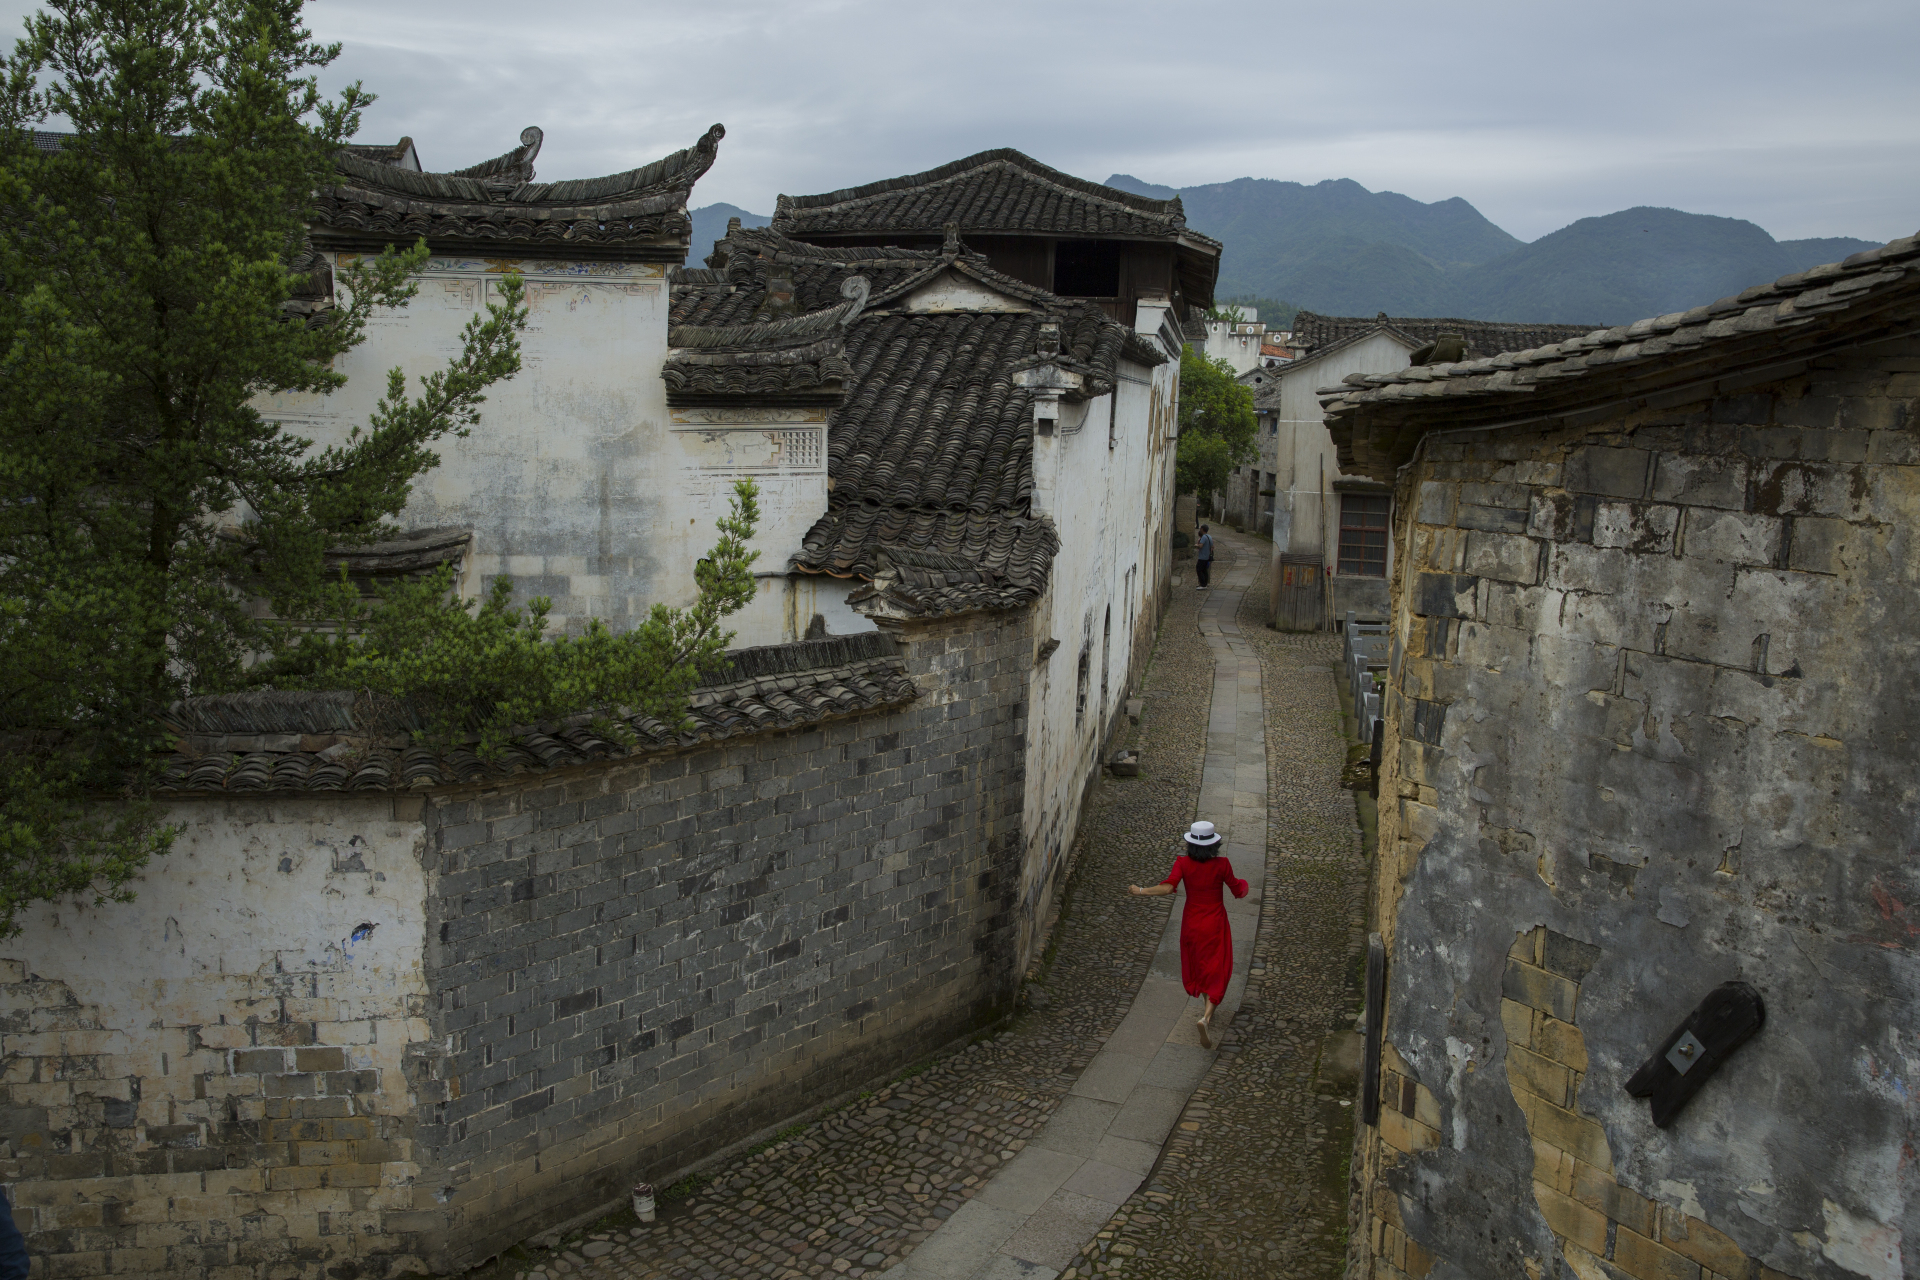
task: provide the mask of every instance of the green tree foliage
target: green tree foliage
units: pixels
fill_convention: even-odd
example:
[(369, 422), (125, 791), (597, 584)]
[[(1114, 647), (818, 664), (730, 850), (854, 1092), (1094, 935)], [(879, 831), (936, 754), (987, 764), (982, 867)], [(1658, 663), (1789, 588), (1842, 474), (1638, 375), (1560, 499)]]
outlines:
[[(521, 281), (505, 277), (499, 302), (467, 325), (460, 354), (410, 388), (396, 368), (372, 417), (342, 443), (319, 449), (256, 412), (262, 395), (331, 392), (343, 383), (335, 358), (362, 342), (371, 315), (411, 300), (426, 245), (343, 266), (333, 306), (300, 306), (327, 295), (325, 265), (304, 247), (313, 193), (333, 179), (333, 157), (372, 98), (356, 85), (324, 102), (311, 75), (339, 51), (312, 41), (300, 22), (303, 0), (53, 0), (0, 67), (0, 556), (0, 856), (0, 939), (17, 932), (19, 911), (37, 900), (127, 901), (129, 880), (173, 839), (143, 789), (164, 741), (157, 718), (176, 697), (261, 685), (370, 689), (405, 709), (428, 739), (498, 747), (513, 724), (579, 712), (641, 711), (672, 723), (684, 716), (686, 693), (732, 639), (718, 622), (751, 598), (756, 491), (741, 488), (687, 610), (656, 609), (634, 632), (545, 640), (547, 600), (513, 609), (507, 581), (476, 606), (449, 598), (450, 575), (404, 585), (373, 601), (323, 569), (326, 548), (383, 537), (444, 436), (464, 436), (478, 421), (487, 388), (520, 369)], [(56, 151), (38, 148), (28, 130), (61, 117), (74, 131)]]
[(1176, 487), (1180, 493), (1210, 494), (1222, 490), (1233, 467), (1246, 464), (1257, 456), (1256, 423), (1251, 389), (1237, 382), (1231, 366), (1225, 360), (1208, 358), (1189, 345), (1182, 352), (1178, 411), (1179, 437), (1176, 455)]
[(747, 548), (758, 520), (757, 487), (750, 481), (737, 482), (729, 513), (718, 521), (720, 542), (695, 568), (698, 599), (685, 610), (657, 604), (637, 627), (615, 634), (595, 618), (580, 637), (545, 638), (550, 600), (536, 597), (524, 611), (511, 605), (511, 581), (497, 578), (484, 601), (463, 601), (451, 594), (451, 565), (419, 581), (399, 584), (371, 606), (344, 582), (330, 599), (340, 626), (332, 635), (310, 635), (258, 672), (257, 679), (281, 688), (350, 688), (385, 697), (424, 740), (440, 745), (471, 739), (483, 758), (499, 752), (514, 726), (579, 714), (593, 715), (601, 733), (622, 739), (631, 733), (616, 716), (639, 713), (677, 727), (685, 718), (687, 693), (718, 666), (734, 633), (720, 630), (720, 620), (750, 602), (756, 589), (750, 567), (759, 554)]
[(1257, 320), (1266, 326), (1269, 333), (1290, 328), (1298, 309), (1295, 305), (1284, 300), (1247, 294), (1219, 299), (1216, 309), (1239, 311), (1248, 307), (1257, 313)]
[[(355, 86), (326, 102), (310, 72), (333, 60), (338, 47), (315, 44), (300, 22), (300, 0), (54, 0), (0, 67), (0, 425), (0, 727), (0, 935), (24, 902), (76, 893), (111, 897), (171, 835), (138, 800), (138, 778), (157, 744), (156, 717), (176, 696), (233, 687), (248, 655), (273, 645), (247, 600), (265, 596), (287, 617), (319, 605), (324, 547), (344, 539), (363, 541), (405, 503), (412, 479), (437, 462), (433, 441), (474, 424), (488, 385), (518, 370), (519, 282), (468, 328), (462, 353), (410, 395), (397, 369), (374, 418), (345, 443), (321, 450), (260, 416), (253, 404), (263, 393), (331, 391), (344, 381), (331, 364), (360, 341), (374, 311), (405, 304), (427, 249), (386, 254), (344, 272), (343, 304), (306, 319), (285, 306), (297, 293), (319, 294), (318, 261), (304, 249), (305, 215), (370, 97)], [(52, 151), (36, 147), (31, 128), (62, 117), (74, 134)], [(89, 810), (84, 797), (117, 790), (133, 803)]]

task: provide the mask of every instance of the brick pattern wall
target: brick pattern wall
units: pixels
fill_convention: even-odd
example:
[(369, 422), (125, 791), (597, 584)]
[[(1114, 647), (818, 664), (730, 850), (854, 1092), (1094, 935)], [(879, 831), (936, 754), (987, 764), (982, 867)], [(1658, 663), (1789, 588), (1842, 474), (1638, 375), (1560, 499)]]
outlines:
[[(1876, 717), (1906, 695), (1863, 696), (1863, 678), (1894, 691), (1908, 667), (1874, 637), (1907, 629), (1904, 541), (1920, 480), (1920, 344), (1910, 339), (1703, 397), (1641, 408), (1580, 428), (1543, 426), (1430, 441), (1397, 490), (1393, 601), (1396, 647), (1381, 795), (1377, 913), (1392, 956), (1428, 952), (1425, 938), (1398, 939), (1409, 894), (1490, 895), (1483, 928), (1525, 931), (1495, 991), (1414, 990), (1399, 971), (1387, 1033), (1411, 1059), (1434, 1045), (1466, 1006), (1493, 1012), (1507, 1036), (1502, 1063), (1535, 1145), (1537, 1206), (1577, 1275), (1776, 1277), (1706, 1221), (1619, 1185), (1600, 1118), (1577, 1109), (1593, 1032), (1578, 1028), (1574, 1007), (1598, 951), (1536, 921), (1561, 910), (1591, 921), (1598, 941), (1700, 951), (1702, 973), (1735, 949), (1708, 933), (1715, 895), (1780, 928), (1818, 924), (1811, 946), (1851, 934), (1859, 949), (1828, 961), (1878, 993), (1876, 1008), (1911, 1007), (1912, 983), (1897, 967), (1915, 932), (1895, 940), (1867, 888), (1903, 875), (1867, 834), (1884, 799), (1857, 744), (1896, 738)], [(1452, 1151), (1450, 1085), (1407, 1066), (1389, 1043), (1381, 1125), (1357, 1139), (1356, 1276), (1424, 1275), (1439, 1254), (1467, 1270), (1504, 1263), (1485, 1228), (1407, 1210), (1408, 1178), (1458, 1191), (1456, 1209), (1472, 1200), (1472, 1137), (1464, 1155)], [(1845, 1018), (1849, 1006), (1813, 996), (1829, 979), (1785, 940), (1739, 949), (1740, 963), (1803, 998), (1804, 1017)], [(1793, 1223), (1820, 1218), (1820, 1192), (1843, 1194), (1837, 1167), (1780, 1192), (1813, 1207), (1782, 1213), (1772, 1262), (1806, 1246)], [(1801, 892), (1808, 846), (1848, 878)], [(1830, 1150), (1899, 1130), (1834, 1109), (1820, 1123), (1866, 1125)], [(1437, 836), (1447, 840), (1449, 867), (1423, 875), (1422, 858)], [(1851, 1043), (1857, 1029), (1835, 1027), (1810, 1033), (1814, 1043)], [(1499, 1249), (1533, 1236), (1538, 1221), (1513, 1220)], [(1467, 1114), (1462, 1134), (1488, 1135), (1494, 1115)], [(1611, 1050), (1631, 1070), (1641, 1046)], [(1471, 938), (1447, 938), (1453, 955), (1470, 954)], [(1691, 793), (1662, 779), (1697, 777)], [(1529, 1275), (1555, 1262), (1526, 1257)], [(1763, 823), (1741, 821), (1764, 801)]]
[[(0, 959), (0, 1179), (9, 1184), (17, 1219), (46, 1277), (162, 1275), (228, 1280), (345, 1274), (372, 1256), (415, 1257), (412, 1128), (403, 1064), (408, 1037), (426, 1032), (401, 1009), (369, 1010), (352, 975), (321, 972), (227, 976), (228, 1000), (198, 1007), (188, 1020), (153, 1008), (157, 1024), (135, 1033), (108, 1027), (99, 1009), (79, 1002), (66, 982), (33, 977), (22, 962)], [(353, 999), (331, 998), (336, 980), (353, 990)]]
[(258, 796), (176, 801), (164, 816), (181, 829), (172, 852), (143, 870), (134, 902), (95, 909), (62, 902), (30, 908), (0, 959), (0, 1170), (41, 1275), (217, 1277), (221, 1280), (384, 1274), (389, 1262), (417, 1268), (416, 1240), (406, 1220), (416, 1198), (409, 1046), (428, 1035), (420, 967), (419, 798), (361, 794), (317, 797)]
[(484, 1258), (557, 1216), (618, 1197), (636, 1177), (658, 1182), (706, 1155), (895, 1069), (1004, 1012), (1012, 997), (1027, 685), (1032, 643), (1024, 614), (907, 629), (900, 639), (921, 697), (907, 708), (645, 763), (623, 763), (496, 790), (452, 793), (430, 804), (429, 956), (435, 1042), (451, 1049), (421, 1063), (419, 1148), (427, 1182), (447, 1189), (434, 1265), (445, 1271)]
[(1534, 1153), (1533, 1189), (1542, 1215), (1577, 1276), (1604, 1275), (1597, 1258), (1636, 1280), (1790, 1280), (1782, 1273), (1749, 1258), (1728, 1236), (1674, 1205), (1661, 1204), (1617, 1183), (1605, 1130), (1578, 1110), (1577, 1093), (1589, 1059), (1576, 1016), (1580, 983), (1598, 955), (1596, 948), (1543, 927), (1519, 935), (1505, 969), (1501, 1015), (1508, 1036), (1507, 1079), (1525, 1117)]

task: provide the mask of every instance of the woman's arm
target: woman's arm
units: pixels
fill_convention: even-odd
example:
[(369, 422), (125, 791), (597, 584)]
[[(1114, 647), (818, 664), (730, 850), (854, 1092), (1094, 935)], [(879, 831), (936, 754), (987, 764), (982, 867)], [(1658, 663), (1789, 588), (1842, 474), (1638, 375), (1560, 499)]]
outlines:
[(1131, 894), (1138, 896), (1162, 896), (1171, 894), (1176, 891), (1174, 885), (1164, 883), (1144, 888), (1137, 885), (1129, 885), (1128, 889)]
[(1225, 882), (1237, 900), (1246, 897), (1250, 889), (1249, 881), (1235, 877), (1230, 862), (1227, 862), (1224, 867), (1225, 873)]

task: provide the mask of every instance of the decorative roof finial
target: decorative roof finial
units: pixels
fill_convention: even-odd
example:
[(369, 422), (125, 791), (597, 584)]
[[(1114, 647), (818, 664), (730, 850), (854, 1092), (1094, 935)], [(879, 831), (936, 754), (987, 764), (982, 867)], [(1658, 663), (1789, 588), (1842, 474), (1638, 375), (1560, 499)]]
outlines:
[(783, 264), (769, 266), (766, 281), (766, 293), (754, 317), (755, 323), (788, 318), (800, 314), (800, 307), (795, 294), (794, 272), (791, 266)]
[(1057, 322), (1048, 321), (1041, 324), (1038, 331), (1037, 344), (1038, 353), (1045, 356), (1057, 356), (1061, 348), (1060, 328)]
[(473, 178), (490, 192), (504, 194), (533, 181), (535, 173), (533, 162), (543, 143), (543, 132), (538, 126), (528, 126), (520, 135), (520, 146), (500, 156), (465, 169), (454, 171), (454, 176)]
[(1465, 357), (1467, 346), (1463, 334), (1456, 331), (1443, 331), (1437, 335), (1435, 340), (1415, 350), (1408, 361), (1410, 366), (1425, 366), (1460, 362)]
[(961, 247), (958, 222), (949, 221), (944, 224), (943, 231), (944, 235), (942, 251), (945, 256), (958, 256), (961, 252)]
[(842, 328), (849, 328), (865, 308), (870, 294), (870, 282), (865, 275), (851, 275), (842, 282), (840, 289), (841, 295), (854, 303), (841, 321)]

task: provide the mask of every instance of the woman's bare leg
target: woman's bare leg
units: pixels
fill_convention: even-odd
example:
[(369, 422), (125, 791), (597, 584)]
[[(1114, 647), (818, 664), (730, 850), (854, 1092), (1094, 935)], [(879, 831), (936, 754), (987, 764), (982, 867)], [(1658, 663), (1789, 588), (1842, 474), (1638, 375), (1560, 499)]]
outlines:
[(1203, 1015), (1197, 1020), (1202, 1027), (1209, 1026), (1212, 1014), (1217, 1007), (1210, 997), (1203, 996)]

